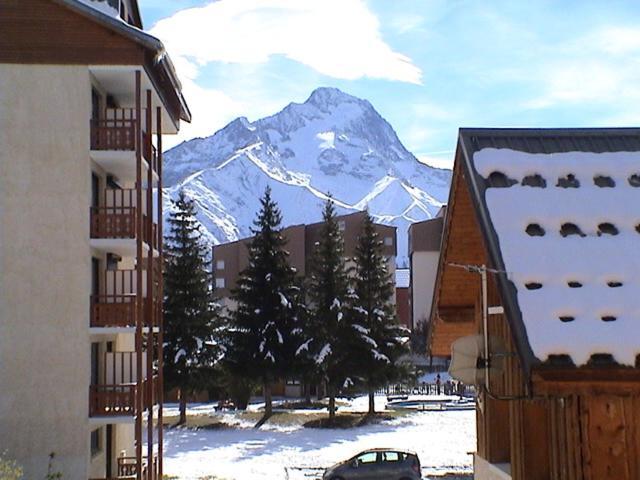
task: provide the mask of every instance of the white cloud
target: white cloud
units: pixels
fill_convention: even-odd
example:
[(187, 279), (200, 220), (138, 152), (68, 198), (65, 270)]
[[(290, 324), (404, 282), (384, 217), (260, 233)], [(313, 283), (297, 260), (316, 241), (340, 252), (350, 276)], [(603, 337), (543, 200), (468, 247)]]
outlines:
[(336, 78), (352, 80), (366, 77), (392, 80), (420, 84), (422, 72), (407, 56), (393, 50), (382, 38), (377, 17), (368, 9), (363, 0), (220, 0), (203, 7), (186, 9), (158, 22), (150, 32), (165, 42), (170, 55), (189, 59), (193, 66), (202, 66), (211, 62), (246, 63), (265, 63), (272, 55), (281, 55), (305, 65), (325, 75)]
[(543, 87), (543, 94), (524, 103), (527, 108), (544, 108), (560, 104), (578, 104), (583, 103), (617, 105), (623, 110), (637, 104), (640, 98), (640, 28), (604, 27), (579, 38), (556, 51), (553, 59), (537, 66), (539, 72), (531, 77)]

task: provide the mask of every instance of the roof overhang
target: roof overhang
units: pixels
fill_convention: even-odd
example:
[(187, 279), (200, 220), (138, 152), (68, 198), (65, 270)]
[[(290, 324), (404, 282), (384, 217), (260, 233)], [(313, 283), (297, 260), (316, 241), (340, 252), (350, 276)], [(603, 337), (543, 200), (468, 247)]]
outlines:
[[(162, 98), (162, 102), (172, 116), (172, 122), (177, 126), (180, 120), (191, 122), (191, 114), (182, 92), (182, 87), (169, 56), (160, 40), (118, 18), (113, 17), (91, 7), (77, 0), (52, 0), (64, 6), (143, 47), (147, 53), (148, 60), (145, 65), (149, 78)], [(177, 108), (170, 107), (175, 103)]]

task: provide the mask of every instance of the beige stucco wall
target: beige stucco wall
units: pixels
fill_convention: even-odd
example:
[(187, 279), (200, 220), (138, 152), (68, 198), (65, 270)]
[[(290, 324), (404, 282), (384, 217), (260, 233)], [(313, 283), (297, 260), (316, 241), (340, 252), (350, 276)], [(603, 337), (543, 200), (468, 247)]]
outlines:
[(411, 288), (412, 294), (411, 303), (413, 324), (414, 328), (420, 320), (428, 320), (431, 309), (439, 259), (439, 252), (425, 251), (417, 251), (412, 254), (411, 261)]
[(45, 477), (49, 452), (56, 452), (55, 468), (63, 473), (65, 479), (87, 479), (89, 452), (88, 388), (90, 376), (90, 347), (88, 325), (90, 278), (89, 220), (90, 178), (89, 148), (90, 86), (87, 67), (71, 66), (0, 65), (0, 437), (0, 451), (6, 450), (24, 466), (25, 478), (34, 479)]

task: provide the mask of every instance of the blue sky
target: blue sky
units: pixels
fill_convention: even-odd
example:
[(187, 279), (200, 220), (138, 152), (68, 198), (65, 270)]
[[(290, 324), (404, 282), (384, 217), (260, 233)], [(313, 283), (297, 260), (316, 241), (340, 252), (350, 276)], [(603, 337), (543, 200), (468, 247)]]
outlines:
[(292, 101), (303, 102), (317, 86), (333, 86), (370, 101), (393, 126), (406, 147), (422, 160), (438, 166), (451, 166), (458, 127), (507, 127), (640, 126), (640, 1), (536, 0), (525, 1), (401, 0), (222, 0), (215, 2), (199, 0), (140, 0), (145, 28), (163, 40), (179, 72), (195, 120), (184, 129), (175, 141), (211, 134), (239, 115), (253, 120), (274, 113)]

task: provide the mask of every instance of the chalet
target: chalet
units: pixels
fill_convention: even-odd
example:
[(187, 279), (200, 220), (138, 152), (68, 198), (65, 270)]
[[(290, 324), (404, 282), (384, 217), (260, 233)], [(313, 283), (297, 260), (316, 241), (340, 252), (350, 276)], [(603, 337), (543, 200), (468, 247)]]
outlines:
[(137, 0), (2, 0), (0, 8), (0, 252), (0, 451), (21, 464), (26, 479), (46, 478), (50, 452), (56, 453), (51, 469), (69, 480), (162, 479), (162, 249), (162, 201), (152, 191), (162, 188), (162, 134), (176, 134), (182, 122), (191, 118), (177, 77), (163, 44), (143, 31)]
[(640, 254), (640, 129), (460, 129), (434, 298), (433, 321), (438, 323), (430, 338), (430, 348), (440, 351), (453, 348), (452, 371), (463, 372), (464, 362), (480, 387), (477, 412), (477, 449), (474, 460), (475, 478), (529, 480), (640, 479), (640, 468)]

